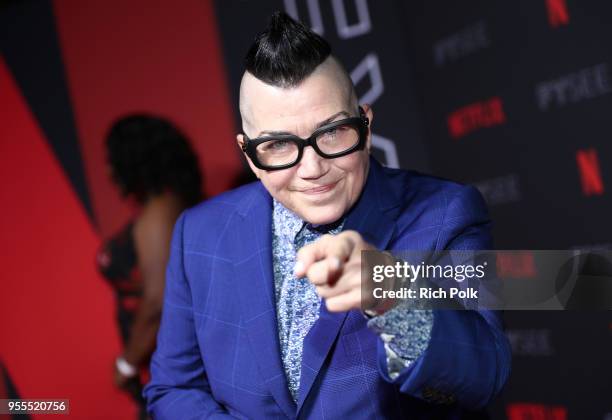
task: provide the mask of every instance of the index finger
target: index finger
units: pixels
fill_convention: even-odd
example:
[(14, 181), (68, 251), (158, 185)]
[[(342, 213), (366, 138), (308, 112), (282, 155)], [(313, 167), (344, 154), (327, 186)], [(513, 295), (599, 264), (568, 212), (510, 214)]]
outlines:
[(347, 260), (351, 254), (353, 246), (353, 241), (346, 235), (341, 234), (334, 236), (326, 234), (316, 241), (301, 248), (297, 253), (296, 260), (297, 260), (294, 271), (296, 277), (303, 277), (306, 273), (312, 264), (326, 258), (330, 259), (329, 266), (332, 272), (339, 270), (343, 262)]

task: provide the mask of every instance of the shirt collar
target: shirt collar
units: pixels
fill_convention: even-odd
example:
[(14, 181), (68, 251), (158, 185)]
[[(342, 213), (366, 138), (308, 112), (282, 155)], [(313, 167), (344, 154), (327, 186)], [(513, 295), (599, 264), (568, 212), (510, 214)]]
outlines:
[(273, 227), (275, 235), (284, 239), (291, 241), (293, 241), (303, 227), (305, 223), (299, 216), (292, 211), (288, 209), (275, 199), (273, 199)]
[(294, 241), (299, 232), (305, 227), (312, 231), (322, 234), (328, 233), (335, 234), (339, 233), (341, 230), (347, 217), (344, 217), (333, 223), (322, 225), (314, 225), (306, 222), (297, 215), (275, 199), (273, 199), (273, 228), (276, 235), (292, 241)]

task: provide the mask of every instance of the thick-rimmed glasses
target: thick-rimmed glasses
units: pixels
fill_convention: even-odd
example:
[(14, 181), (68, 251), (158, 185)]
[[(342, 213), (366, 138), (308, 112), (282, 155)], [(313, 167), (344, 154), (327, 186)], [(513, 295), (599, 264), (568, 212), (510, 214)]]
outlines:
[(249, 157), (255, 166), (264, 170), (277, 170), (284, 169), (294, 166), (301, 160), (304, 147), (312, 146), (316, 153), (327, 159), (331, 159), (347, 155), (355, 151), (363, 149), (366, 143), (369, 121), (361, 107), (359, 107), (360, 116), (331, 122), (315, 130), (309, 138), (303, 139), (295, 135), (290, 134), (268, 135), (250, 140), (245, 133), (242, 149)]

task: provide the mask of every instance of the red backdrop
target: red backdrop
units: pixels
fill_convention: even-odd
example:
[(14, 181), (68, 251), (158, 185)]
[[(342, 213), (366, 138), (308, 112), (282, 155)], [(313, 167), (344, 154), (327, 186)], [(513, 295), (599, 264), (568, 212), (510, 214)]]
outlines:
[(103, 140), (110, 123), (117, 117), (128, 112), (145, 111), (163, 115), (178, 125), (192, 141), (198, 154), (206, 180), (206, 191), (212, 195), (227, 188), (232, 177), (240, 166), (238, 151), (233, 138), (234, 130), (214, 14), (211, 2), (198, 0), (182, 0), (179, 4), (167, 0), (86, 2), (75, 0), (54, 1), (58, 33), (82, 150), (86, 174), (94, 211), (101, 233), (105, 236), (117, 230), (130, 212), (127, 206), (120, 201), (104, 166)]
[(0, 120), (0, 198), (4, 206), (0, 227), (3, 237), (0, 247), (4, 262), (2, 272), (3, 289), (0, 300), (3, 338), (0, 342), (0, 358), (22, 398), (70, 398), (72, 418), (135, 418), (136, 408), (129, 398), (112, 386), (112, 364), (121, 347), (114, 317), (113, 293), (95, 269), (94, 256), (102, 238), (116, 232), (131, 215), (132, 209), (122, 201), (108, 178), (103, 147), (105, 133), (112, 121), (123, 113), (148, 112), (164, 116), (178, 125), (192, 141), (204, 173), (206, 192), (210, 195), (226, 190), (241, 167), (238, 151), (234, 141), (234, 128), (212, 4), (208, 1), (184, 0), (178, 5), (167, 0), (149, 1), (82, 2), (77, 0), (61, 0), (53, 3), (57, 32), (94, 218), (90, 219), (33, 113), (0, 55)]

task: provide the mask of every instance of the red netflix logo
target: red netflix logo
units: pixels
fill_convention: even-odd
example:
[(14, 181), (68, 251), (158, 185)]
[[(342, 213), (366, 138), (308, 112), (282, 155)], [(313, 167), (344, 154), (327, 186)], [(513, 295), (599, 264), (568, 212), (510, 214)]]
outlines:
[(506, 117), (503, 108), (502, 100), (498, 97), (494, 97), (488, 100), (475, 103), (465, 106), (451, 113), (448, 117), (448, 124), (449, 134), (456, 139), (464, 136), (480, 128), (489, 127), (502, 124), (506, 122)]
[(537, 272), (533, 253), (528, 251), (501, 251), (496, 254), (497, 275), (501, 278), (534, 278)]
[(588, 196), (595, 195), (602, 195), (604, 192), (604, 185), (601, 176), (598, 159), (597, 151), (591, 147), (590, 149), (580, 150), (576, 151), (576, 158), (578, 169), (580, 175), (582, 188), (584, 195)]
[(569, 25), (569, 16), (565, 0), (546, 0), (546, 4), (548, 12), (548, 18), (550, 26), (554, 28), (558, 27), (562, 25)]
[(515, 403), (507, 405), (507, 415), (509, 420), (567, 420), (567, 408), (560, 406), (547, 406), (542, 404), (524, 403)]

